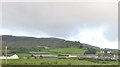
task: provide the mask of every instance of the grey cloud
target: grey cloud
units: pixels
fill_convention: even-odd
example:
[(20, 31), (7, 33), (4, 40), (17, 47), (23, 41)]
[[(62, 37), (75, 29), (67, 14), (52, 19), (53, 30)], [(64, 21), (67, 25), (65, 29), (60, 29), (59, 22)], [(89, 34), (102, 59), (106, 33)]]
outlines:
[[(37, 31), (41, 31), (53, 36), (63, 37), (74, 36), (70, 34), (73, 32), (74, 35), (78, 33), (78, 28), (81, 28), (82, 30), (83, 25), (87, 25), (87, 27), (95, 27), (103, 25), (114, 25), (111, 27), (115, 27), (116, 30), (117, 24), (117, 8), (116, 4), (112, 3), (95, 3), (89, 2), (71, 3), (52, 3), (48, 2), (50, 3), (38, 2), (40, 3), (34, 2), (30, 3), (26, 3), (22, 2), (24, 3), (3, 3), (3, 17), (3, 28), (14, 29), (18, 29), (16, 30), (23, 29), (24, 29), (24, 32), (30, 31), (32, 32)], [(115, 39), (113, 35), (112, 38), (111, 35), (117, 34), (117, 31), (113, 32), (115, 30), (113, 29), (106, 31), (105, 36), (108, 40)], [(111, 33), (111, 34), (108, 33), (112, 32)]]

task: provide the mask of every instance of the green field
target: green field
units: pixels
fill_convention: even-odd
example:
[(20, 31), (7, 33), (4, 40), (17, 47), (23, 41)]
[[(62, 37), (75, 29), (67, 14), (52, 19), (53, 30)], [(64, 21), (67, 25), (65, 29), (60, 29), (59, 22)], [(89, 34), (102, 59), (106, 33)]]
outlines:
[[(25, 59), (11, 60), (7, 60), (7, 64), (10, 65), (118, 65), (118, 62), (116, 61), (104, 61), (104, 64), (103, 62), (103, 61), (102, 61), (98, 63), (93, 62), (84, 60), (80, 60), (66, 59), (52, 59), (48, 58), (50, 59), (45, 58), (43, 59)], [(4, 65), (6, 65), (6, 60), (3, 60), (2, 63)]]
[(64, 54), (74, 54), (79, 56), (84, 54), (85, 50), (84, 49), (74, 48), (61, 48), (57, 49), (53, 49), (41, 51), (37, 52), (33, 51), (31, 51), (28, 53), (18, 53), (16, 54), (20, 57), (27, 57), (32, 55), (33, 54), (51, 54), (55, 55)]
[[(29, 57), (33, 54), (51, 54), (56, 55), (60, 57), (67, 57), (64, 55), (73, 54), (78, 56), (78, 58), (82, 55), (83, 55), (86, 50), (84, 49), (74, 48), (70, 47), (72, 48), (66, 48), (52, 49), (41, 51), (37, 52), (33, 51), (29, 51), (28, 53), (17, 53), (17, 54), (20, 58), (21, 59), (13, 60), (7, 60), (7, 64), (10, 65), (118, 65), (118, 62), (116, 61), (102, 61), (96, 62), (96, 60), (92, 61), (88, 60), (90, 61), (86, 60), (71, 59), (58, 59), (56, 58), (57, 59), (53, 58), (55, 59), (51, 58), (53, 59), (49, 58), (33, 59), (23, 59), (23, 57)], [(1, 64), (6, 65), (6, 60), (1, 61), (4, 62)]]
[(38, 52), (37, 52), (32, 51), (28, 53), (32, 54), (51, 54), (51, 52)]
[(28, 53), (27, 53), (18, 53), (16, 54), (20, 57), (28, 57), (32, 55)]
[(61, 48), (57, 49), (53, 49), (48, 51), (55, 53), (68, 54), (78, 54), (83, 55), (85, 51), (84, 49), (74, 48)]

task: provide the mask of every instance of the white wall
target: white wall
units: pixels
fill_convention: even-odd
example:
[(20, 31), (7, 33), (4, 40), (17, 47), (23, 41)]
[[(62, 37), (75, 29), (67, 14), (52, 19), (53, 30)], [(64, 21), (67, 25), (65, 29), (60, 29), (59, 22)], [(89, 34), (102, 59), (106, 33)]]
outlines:
[(15, 53), (15, 55), (8, 57), (4, 56), (0, 56), (0, 59), (19, 59), (19, 58)]

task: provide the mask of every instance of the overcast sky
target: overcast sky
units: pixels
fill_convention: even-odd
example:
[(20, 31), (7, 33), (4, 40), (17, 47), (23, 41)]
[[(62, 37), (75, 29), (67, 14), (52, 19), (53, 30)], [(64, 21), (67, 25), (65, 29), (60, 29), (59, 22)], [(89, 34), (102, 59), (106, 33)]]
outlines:
[(74, 41), (78, 41), (92, 45), (104, 48), (110, 48), (117, 49), (118, 47), (118, 8), (117, 3), (109, 2), (47, 2), (49, 3), (45, 2), (18, 2), (10, 3), (7, 2), (2, 4), (2, 28), (0, 31), (0, 35), (9, 35), (24, 36), (43, 37), (55, 37), (62, 38), (68, 40)]

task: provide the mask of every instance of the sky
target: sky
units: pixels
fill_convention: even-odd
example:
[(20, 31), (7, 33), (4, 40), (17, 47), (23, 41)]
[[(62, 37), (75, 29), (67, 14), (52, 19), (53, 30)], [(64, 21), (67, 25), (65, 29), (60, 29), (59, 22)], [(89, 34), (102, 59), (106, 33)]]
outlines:
[(97, 46), (103, 48), (108, 48), (117, 49), (118, 47), (118, 4), (114, 2), (5, 2), (3, 3), (2, 4), (2, 28), (0, 28), (0, 35), (7, 35), (22, 36), (26, 36), (39, 37), (37, 38), (44, 37), (55, 37), (64, 39), (72, 41), (78, 41), (82, 43), (91, 44), (89, 45)]

